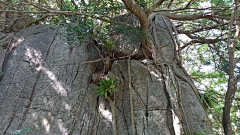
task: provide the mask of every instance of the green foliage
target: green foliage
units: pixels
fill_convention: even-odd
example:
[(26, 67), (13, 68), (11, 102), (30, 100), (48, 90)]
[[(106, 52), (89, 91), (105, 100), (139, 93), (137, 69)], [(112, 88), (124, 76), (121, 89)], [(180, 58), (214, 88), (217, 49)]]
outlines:
[(146, 7), (150, 5), (151, 2), (148, 0), (138, 0), (137, 3), (138, 5), (142, 7)]
[[(94, 25), (94, 23), (92, 23), (93, 20), (89, 18), (83, 18), (82, 20), (78, 21), (78, 24), (76, 25), (67, 25), (67, 30), (66, 28), (67, 33), (66, 37), (69, 44), (70, 45), (80, 45), (78, 44), (83, 43), (83, 39), (86, 37), (90, 36), (92, 32), (91, 33), (91, 29)], [(76, 17), (72, 16), (70, 19), (69, 17), (70, 21), (74, 19)]]
[(110, 52), (110, 49), (111, 51), (114, 46), (115, 44), (116, 43), (107, 39), (105, 42), (104, 41), (102, 45), (106, 48), (108, 53)]
[(104, 97), (107, 98), (108, 94), (113, 94), (111, 93), (118, 90), (115, 89), (116, 81), (117, 80), (108, 78), (107, 79), (105, 78), (101, 80), (99, 84), (99, 86), (96, 86), (97, 92), (97, 96), (102, 95), (106, 96)]
[(84, 6), (87, 8), (87, 13), (94, 14), (102, 15), (105, 16), (109, 15), (109, 16), (113, 15), (118, 14), (121, 9), (121, 8), (123, 5), (123, 4), (117, 1), (105, 1), (107, 0), (104, 1), (92, 2)]
[[(114, 44), (116, 44), (109, 40), (110, 39), (109, 35), (113, 32), (121, 33), (130, 38), (130, 42), (134, 44), (140, 42), (140, 38), (143, 33), (140, 29), (133, 26), (119, 25), (113, 23), (113, 24), (106, 23), (93, 18), (84, 16), (68, 15), (58, 15), (60, 16), (55, 16), (51, 19), (54, 24), (66, 27), (67, 34), (65, 36), (69, 45), (70, 48), (74, 47), (75, 45), (79, 45), (83, 42), (86, 37), (98, 40), (107, 50), (107, 52), (112, 49)], [(94, 16), (103, 16), (108, 19), (113, 17), (114, 19), (115, 15), (119, 15), (119, 13), (122, 9), (123, 5), (123, 3), (116, 1), (93, 1), (88, 4), (85, 3), (81, 1), (79, 4), (79, 7), (75, 7), (70, 1), (65, 1), (65, 5), (61, 7), (62, 12), (63, 11), (74, 11), (81, 12), (93, 15)], [(141, 3), (144, 2), (145, 1), (141, 1)]]
[[(208, 113), (210, 117), (210, 121), (212, 122), (213, 131), (217, 133), (223, 130), (221, 126), (217, 123), (221, 123), (222, 119), (222, 113), (223, 113), (222, 109), (224, 106), (225, 96), (227, 88), (228, 76), (227, 78), (229, 64), (224, 61), (224, 59), (228, 59), (225, 53), (227, 48), (225, 43), (220, 42), (213, 45), (208, 45), (204, 44), (194, 45), (186, 49), (186, 52), (183, 53), (184, 63), (187, 70), (191, 75), (194, 79), (197, 86), (201, 93), (201, 101), (204, 107)], [(236, 99), (234, 99), (232, 108), (231, 112), (231, 116), (233, 127), (237, 127), (237, 121), (233, 121), (238, 119), (239, 116), (235, 115), (235, 117), (232, 115), (236, 113), (237, 103)], [(208, 103), (209, 107), (210, 105), (211, 113), (207, 106)], [(206, 100), (207, 104), (203, 100)]]
[(112, 25), (111, 28), (112, 26), (112, 31), (116, 31), (115, 32), (123, 34), (131, 39), (130, 42), (130, 43), (134, 44), (140, 42), (140, 38), (144, 33), (144, 31), (143, 31), (138, 28), (133, 27), (124, 25)]
[[(215, 97), (215, 93), (211, 92), (207, 92), (209, 91), (205, 92), (205, 93), (201, 95), (201, 99), (200, 100), (206, 110), (210, 109), (208, 107), (208, 105), (211, 109), (212, 108), (218, 104), (218, 101), (216, 95)], [(205, 99), (206, 102), (204, 102)]]
[(193, 135), (204, 135), (204, 133), (203, 132), (199, 132), (199, 133), (194, 132)]
[[(77, 22), (77, 16), (72, 15), (74, 16), (70, 16), (67, 18), (59, 17), (61, 18), (56, 18), (54, 22), (59, 25), (61, 25), (67, 27), (67, 30), (66, 28), (67, 33), (65, 36), (70, 47), (73, 47), (74, 45), (78, 45), (84, 42), (84, 38), (88, 37), (96, 39), (100, 42), (102, 43), (103, 47), (105, 47), (106, 48), (108, 53), (113, 48), (115, 43), (114, 42), (109, 40), (110, 38), (110, 34), (113, 32), (121, 33), (130, 38), (129, 43), (135, 44), (140, 42), (140, 38), (143, 34), (143, 30), (142, 32), (139, 28), (132, 27), (134, 26), (118, 25), (114, 24), (100, 23), (97, 21), (89, 17), (81, 18)], [(69, 24), (66, 22), (74, 22), (76, 23)]]
[(12, 3), (14, 3), (18, 2), (18, 0), (11, 0)]
[(184, 135), (204, 135), (204, 132), (199, 131), (201, 132), (197, 133), (195, 132), (192, 134), (189, 132), (184, 133)]
[(211, 0), (211, 5), (214, 6), (219, 6), (222, 5), (220, 6), (224, 5), (228, 5), (232, 3), (232, 0)]
[[(60, 15), (52, 18), (52, 21), (54, 24), (66, 27), (67, 34), (65, 36), (69, 45), (72, 47), (75, 45), (80, 45), (78, 44), (83, 43), (83, 39), (87, 37), (94, 38), (98, 40), (103, 44), (109, 46), (106, 48), (110, 48), (109, 43), (106, 43), (109, 38), (109, 34), (108, 25), (110, 24), (88, 17), (84, 16), (68, 15)], [(114, 17), (117, 13), (118, 15), (121, 10), (123, 5), (123, 3), (116, 1), (92, 1), (87, 4), (83, 1), (80, 1), (78, 7), (75, 7), (71, 1), (65, 1), (65, 4), (61, 8), (62, 11), (75, 11), (90, 14), (94, 16), (103, 16), (109, 19), (110, 16)]]
[(73, 3), (69, 1), (65, 1), (65, 5), (60, 8), (61, 11), (73, 11), (77, 10), (73, 4), (71, 4)]

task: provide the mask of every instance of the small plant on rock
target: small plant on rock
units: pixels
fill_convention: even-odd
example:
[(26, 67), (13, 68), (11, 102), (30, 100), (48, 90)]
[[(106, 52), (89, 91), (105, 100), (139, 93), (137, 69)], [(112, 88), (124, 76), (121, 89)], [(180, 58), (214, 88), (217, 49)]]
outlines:
[(107, 53), (111, 53), (110, 52), (113, 48), (115, 44), (116, 43), (107, 39), (103, 44), (103, 46), (107, 49)]
[(108, 94), (110, 94), (114, 91), (118, 91), (115, 89), (116, 80), (115, 79), (105, 78), (103, 79), (99, 82), (99, 86), (96, 86), (97, 90), (98, 88), (97, 92), (97, 96), (102, 95), (104, 95), (107, 100)]
[(111, 108), (113, 122), (112, 123), (113, 131), (114, 135), (117, 135), (116, 117), (115, 106), (115, 101), (114, 101), (109, 97), (107, 96), (110, 94), (114, 91), (118, 91), (115, 89), (116, 79), (104, 78), (101, 80), (100, 81), (99, 86), (95, 87), (98, 89), (97, 92), (97, 96), (102, 95), (104, 95), (107, 100), (109, 101)]

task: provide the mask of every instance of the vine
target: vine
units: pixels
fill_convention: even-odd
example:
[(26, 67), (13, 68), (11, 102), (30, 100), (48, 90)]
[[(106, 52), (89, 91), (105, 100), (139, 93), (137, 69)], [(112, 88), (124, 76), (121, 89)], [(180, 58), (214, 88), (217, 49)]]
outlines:
[(132, 135), (135, 135), (135, 130), (136, 132), (135, 127), (134, 116), (133, 101), (132, 94), (134, 93), (132, 93), (131, 78), (131, 74), (130, 70), (131, 72), (130, 65), (130, 56), (128, 59), (128, 71), (129, 83), (129, 87), (130, 99), (131, 113), (131, 121), (132, 131)]

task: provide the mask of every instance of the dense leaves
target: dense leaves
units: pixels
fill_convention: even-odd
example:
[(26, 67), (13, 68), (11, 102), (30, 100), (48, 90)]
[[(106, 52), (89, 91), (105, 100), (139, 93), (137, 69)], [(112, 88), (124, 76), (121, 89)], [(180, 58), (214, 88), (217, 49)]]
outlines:
[(97, 95), (99, 96), (104, 95), (105, 97), (106, 99), (110, 93), (111, 95), (114, 91), (118, 91), (115, 89), (116, 81), (117, 80), (108, 78), (104, 78), (100, 81), (99, 86), (96, 86), (97, 91)]

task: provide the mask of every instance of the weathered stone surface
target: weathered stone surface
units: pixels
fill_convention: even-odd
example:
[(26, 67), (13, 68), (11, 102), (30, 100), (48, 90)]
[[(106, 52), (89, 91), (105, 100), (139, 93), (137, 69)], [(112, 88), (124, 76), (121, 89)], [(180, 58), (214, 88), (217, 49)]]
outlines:
[(155, 45), (158, 59), (160, 61), (167, 61), (168, 63), (172, 63), (174, 59), (174, 49), (175, 43), (173, 35), (173, 28), (171, 23), (168, 18), (167, 18), (163, 16), (159, 13), (154, 13), (156, 14), (151, 14), (151, 16), (149, 18), (149, 25), (148, 30)]
[[(80, 122), (86, 124), (84, 128), (88, 129), (93, 126), (94, 120), (90, 120), (94, 114), (95, 107), (91, 108), (88, 106), (89, 102), (96, 104), (96, 95), (93, 91), (93, 85), (89, 84), (91, 75), (95, 69), (92, 65), (81, 65), (82, 62), (95, 59), (97, 55), (88, 43), (75, 47), (71, 51), (63, 39), (61, 33), (64, 33), (64, 29), (60, 29), (56, 27), (41, 25), (23, 30), (15, 35), (18, 40), (16, 48), (12, 50), (11, 55), (4, 66), (4, 76), (0, 84), (0, 88), (1, 92), (0, 97), (1, 102), (0, 107), (1, 110), (0, 115), (0, 134), (8, 134), (13, 130), (28, 128), (31, 130), (26, 134), (44, 135), (42, 134), (68, 134), (71, 130), (76, 115), (79, 115)], [(76, 113), (80, 102), (83, 102), (84, 98), (84, 103), (81, 108), (80, 114)]]
[[(43, 135), (47, 134), (56, 135), (65, 135), (69, 134), (78, 135), (86, 135), (90, 134), (109, 135), (113, 134), (112, 121), (112, 112), (108, 101), (103, 96), (97, 97), (96, 94), (95, 84), (91, 81), (91, 75), (95, 72), (99, 65), (97, 64), (89, 64), (81, 65), (82, 62), (98, 59), (98, 55), (91, 46), (91, 42), (82, 44), (70, 50), (63, 36), (65, 29), (46, 25), (38, 25), (21, 31), (15, 35), (15, 39), (14, 46), (5, 58), (3, 68), (4, 76), (0, 82), (0, 134), (8, 134), (12, 131), (29, 128), (31, 130), (25, 133), (28, 135)], [(153, 62), (143, 62), (140, 60), (131, 60), (131, 78), (133, 93), (133, 106), (135, 122), (136, 134), (155, 135), (167, 135), (177, 133), (174, 128), (171, 104), (163, 74), (165, 69), (151, 64)], [(132, 134), (130, 105), (128, 69), (127, 60), (116, 60), (111, 67), (111, 75), (118, 78), (116, 88), (118, 90), (112, 98), (115, 102), (117, 129), (118, 134), (125, 135)], [(180, 88), (179, 90), (184, 100), (182, 100), (183, 106), (187, 120), (182, 117), (178, 116), (182, 123), (184, 129), (187, 131), (187, 122), (192, 133), (204, 130), (205, 134), (211, 134), (211, 131), (205, 112), (188, 83), (178, 78)], [(174, 96), (174, 87), (172, 82), (170, 88)], [(172, 59), (169, 54), (166, 58)]]
[[(167, 105), (167, 101), (166, 96), (164, 92), (162, 81), (158, 81), (159, 78), (150, 73), (152, 67), (143, 65), (140, 61), (132, 60), (131, 65), (132, 86), (134, 91), (133, 94), (133, 98), (134, 114), (137, 134), (142, 134), (151, 135), (155, 134), (157, 135), (161, 134), (166, 135), (164, 134), (169, 134), (169, 130), (166, 123), (167, 119), (166, 115)], [(126, 123), (131, 131), (131, 126), (130, 128), (131, 123), (130, 108), (130, 104), (128, 82), (127, 62), (128, 61), (116, 61), (113, 65), (112, 69), (112, 73), (113, 73), (121, 80), (120, 83), (121, 86), (118, 92), (116, 92), (116, 96), (117, 106), (119, 106), (117, 110), (117, 117), (118, 115), (117, 125), (119, 125), (118, 123)]]
[(2, 72), (2, 68), (4, 59), (6, 53), (6, 49), (3, 49), (0, 45), (0, 72)]
[[(163, 16), (159, 13), (153, 13), (149, 18), (149, 22), (148, 31), (154, 44), (155, 44), (157, 56), (159, 61), (168, 61), (170, 64), (174, 59), (174, 52), (175, 40), (174, 42), (172, 23), (167, 18)], [(124, 33), (118, 33), (113, 31), (112, 34), (112, 38), (115, 43), (116, 43), (113, 49), (113, 53), (114, 52), (116, 56), (129, 56), (136, 52), (138, 49), (138, 53), (133, 57), (139, 59), (143, 59), (144, 57), (142, 50), (140, 48), (141, 43), (140, 40), (131, 39), (133, 38), (133, 37), (132, 33), (122, 34)], [(131, 14), (127, 14), (118, 17), (114, 20), (119, 21), (121, 21), (132, 25), (137, 27), (141, 26), (139, 20), (135, 15)]]
[(13, 37), (14, 33), (12, 33), (4, 34), (0, 32), (0, 46), (5, 49), (6, 49), (14, 38)]
[[(121, 33), (114, 31), (114, 29), (113, 28), (112, 35), (112, 39), (115, 43), (114, 48), (113, 46), (113, 51), (115, 55), (115, 56), (119, 57), (124, 56), (129, 56), (138, 51), (138, 53), (134, 57), (139, 59), (144, 57), (143, 56), (142, 50), (139, 50), (141, 44), (140, 39), (139, 39), (134, 38), (133, 40), (134, 35), (132, 35), (137, 33)], [(114, 20), (124, 22), (132, 25), (138, 27), (140, 23), (139, 24), (139, 20), (135, 15), (131, 14), (126, 14), (115, 18)], [(124, 29), (121, 30), (124, 31)]]

